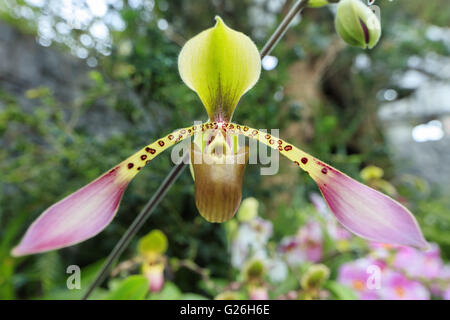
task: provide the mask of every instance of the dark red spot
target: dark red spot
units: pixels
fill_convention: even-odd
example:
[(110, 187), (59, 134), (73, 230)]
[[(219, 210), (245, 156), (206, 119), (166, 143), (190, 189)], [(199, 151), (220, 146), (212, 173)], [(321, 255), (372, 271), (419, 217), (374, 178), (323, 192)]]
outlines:
[(141, 157), (141, 160), (146, 160), (147, 159), (147, 155), (141, 155), (140, 159)]
[(272, 139), (270, 139), (269, 142), (269, 144), (272, 144), (270, 145), (274, 144), (274, 140)]
[(141, 167), (138, 167), (137, 169), (138, 171), (141, 170)]
[(191, 129), (188, 129), (188, 133), (190, 134), (191, 133)]
[(243, 129), (245, 132), (249, 130), (249, 128), (245, 126)]
[(152, 154), (155, 154), (156, 150), (152, 148), (148, 147), (147, 148), (146, 146), (145, 151), (150, 153)]
[(148, 160), (144, 163), (147, 164), (151, 161), (149, 160)]
[(252, 135), (254, 135), (258, 134), (258, 130), (253, 130)]
[(278, 144), (281, 145), (282, 145), (282, 141), (280, 140), (278, 140)]
[(368, 44), (370, 39), (369, 36), (369, 31), (367, 26), (361, 18), (359, 18), (359, 20), (361, 27), (362, 27), (365, 39), (365, 43)]
[(309, 161), (308, 160), (306, 157), (303, 157), (301, 160), (302, 163), (305, 164)]
[(279, 146), (278, 149), (279, 151), (283, 151), (283, 147), (281, 146)]
[(322, 168), (321, 172), (324, 174), (327, 174), (327, 170), (328, 172), (327, 168)]
[(233, 123), (232, 125), (231, 123), (229, 126), (229, 129), (233, 129), (234, 127)]
[(294, 162), (298, 167), (300, 165), (299, 162), (295, 161)]
[(272, 138), (271, 137), (270, 134), (266, 134), (265, 138), (268, 139)]
[(132, 163), (128, 163), (128, 166), (127, 164), (128, 169), (129, 169), (133, 168), (134, 164)]
[(174, 137), (171, 133), (168, 137), (169, 140), (173, 140)]
[(240, 125), (238, 125), (235, 127), (239, 130), (241, 130), (241, 129)]
[(292, 150), (292, 146), (290, 145), (288, 145), (284, 147), (285, 152), (286, 151), (288, 151)]
[(195, 126), (193, 126), (192, 129), (194, 131), (198, 128)]
[(159, 142), (158, 140), (158, 143), (161, 147), (164, 146), (165, 142), (164, 144), (164, 141), (160, 140)]

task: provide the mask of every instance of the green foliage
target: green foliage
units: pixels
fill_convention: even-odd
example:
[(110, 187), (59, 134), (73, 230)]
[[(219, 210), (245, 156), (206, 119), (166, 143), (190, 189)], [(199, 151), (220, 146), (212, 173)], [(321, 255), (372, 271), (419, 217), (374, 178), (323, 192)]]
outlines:
[(143, 300), (148, 292), (148, 285), (149, 287), (148, 280), (143, 276), (139, 275), (135, 275), (127, 278), (121, 281), (120, 283), (116, 284), (116, 288), (111, 290), (111, 292), (104, 298), (107, 300)]

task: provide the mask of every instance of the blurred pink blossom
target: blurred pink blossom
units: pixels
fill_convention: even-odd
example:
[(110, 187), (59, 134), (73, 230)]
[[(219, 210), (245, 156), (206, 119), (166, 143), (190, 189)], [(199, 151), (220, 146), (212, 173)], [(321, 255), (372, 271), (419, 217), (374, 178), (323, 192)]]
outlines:
[(258, 286), (254, 287), (251, 287), (249, 290), (249, 296), (250, 300), (269, 300), (269, 298), (268, 291), (266, 287)]
[(304, 226), (299, 229), (298, 234), (299, 242), (300, 246), (305, 252), (307, 260), (314, 262), (319, 262), (322, 258), (323, 249), (322, 240), (323, 242), (322, 229), (320, 223), (314, 220), (309, 220)]
[(343, 264), (340, 268), (338, 274), (338, 282), (351, 288), (355, 291), (359, 299), (366, 300), (374, 300), (379, 298), (379, 292), (380, 288), (374, 287), (369, 285), (370, 277), (373, 275), (368, 271), (370, 266), (374, 265), (378, 267), (382, 270), (385, 268), (385, 265), (379, 261), (366, 258), (362, 258), (351, 262)]
[(430, 300), (430, 293), (424, 285), (418, 281), (408, 279), (406, 276), (399, 272), (389, 270), (382, 275), (382, 282), (380, 292), (380, 298), (386, 300)]
[(149, 283), (149, 291), (152, 292), (159, 292), (162, 288), (164, 285), (164, 267), (161, 265), (154, 265), (156, 266), (151, 266), (147, 268), (144, 272), (144, 274), (147, 279)]
[(318, 262), (322, 259), (323, 249), (322, 240), (323, 242), (322, 229), (320, 223), (314, 220), (310, 220), (298, 230), (297, 235), (284, 238), (279, 246), (279, 250), (284, 256), (286, 260), (289, 264), (296, 265), (300, 264), (306, 261)]
[(431, 248), (426, 251), (422, 251), (409, 247), (400, 247), (395, 254), (394, 263), (394, 267), (404, 270), (410, 277), (423, 277), (427, 279), (432, 279), (438, 277), (443, 265), (440, 255), (439, 247), (435, 244), (430, 244)]

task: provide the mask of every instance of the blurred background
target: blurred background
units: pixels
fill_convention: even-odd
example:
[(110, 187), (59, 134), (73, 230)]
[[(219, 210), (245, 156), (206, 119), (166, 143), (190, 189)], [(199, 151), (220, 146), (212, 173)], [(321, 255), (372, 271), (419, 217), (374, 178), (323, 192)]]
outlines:
[[(351, 235), (338, 225), (320, 197), (313, 181), (286, 159), (281, 159), (280, 172), (273, 176), (260, 176), (260, 165), (247, 165), (243, 188), (244, 202), (236, 218), (222, 225), (207, 223), (197, 212), (194, 201), (194, 187), (189, 170), (185, 171), (127, 250), (107, 281), (91, 297), (101, 299), (213, 299), (271, 298), (282, 299), (450, 299), (450, 151), (450, 7), (446, 0), (375, 1), (381, 9), (382, 36), (378, 45), (370, 52), (347, 46), (337, 35), (333, 25), (335, 6), (304, 10), (272, 53), (264, 59), (262, 75), (256, 86), (242, 98), (233, 120), (257, 128), (280, 128), (280, 136), (359, 180), (397, 199), (413, 211), (431, 247), (429, 251), (371, 243)], [(219, 14), (230, 27), (248, 34), (260, 49), (294, 2), (289, 0), (190, 1), (179, 0), (1, 0), (0, 5), (0, 299), (79, 299), (110, 251), (173, 166), (168, 152), (157, 157), (129, 186), (114, 222), (98, 236), (71, 248), (15, 259), (9, 253), (32, 221), (50, 205), (84, 185), (147, 144), (177, 128), (192, 124), (194, 120), (206, 120), (204, 109), (195, 93), (182, 83), (177, 70), (177, 56), (184, 41), (214, 24), (214, 16)], [(66, 285), (69, 264), (81, 267), (81, 290), (69, 290)], [(371, 289), (369, 266), (377, 266), (381, 272), (381, 288)]]

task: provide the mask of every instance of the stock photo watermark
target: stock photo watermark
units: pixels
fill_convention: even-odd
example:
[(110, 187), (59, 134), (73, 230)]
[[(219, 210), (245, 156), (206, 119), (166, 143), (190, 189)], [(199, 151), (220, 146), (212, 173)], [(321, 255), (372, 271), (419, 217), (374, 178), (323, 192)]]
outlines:
[[(171, 161), (175, 164), (185, 163), (217, 165), (218, 164), (230, 165), (231, 164), (245, 164), (248, 151), (248, 164), (258, 164), (263, 166), (260, 170), (260, 175), (274, 175), (278, 173), (279, 167), (279, 158), (280, 154), (278, 150), (274, 149), (259, 141), (254, 139), (250, 139), (242, 135), (234, 134), (229, 134), (219, 129), (213, 129), (194, 134), (193, 138), (187, 139), (174, 146), (171, 153)], [(270, 133), (271, 137), (279, 137), (279, 129), (260, 129), (258, 133), (263, 134)], [(202, 125), (202, 122), (195, 121), (194, 126)], [(248, 149), (245, 149), (247, 139)]]
[(69, 290), (80, 290), (81, 288), (81, 270), (79, 266), (75, 265), (69, 265), (66, 270), (66, 274), (72, 274), (67, 278), (66, 285)]

